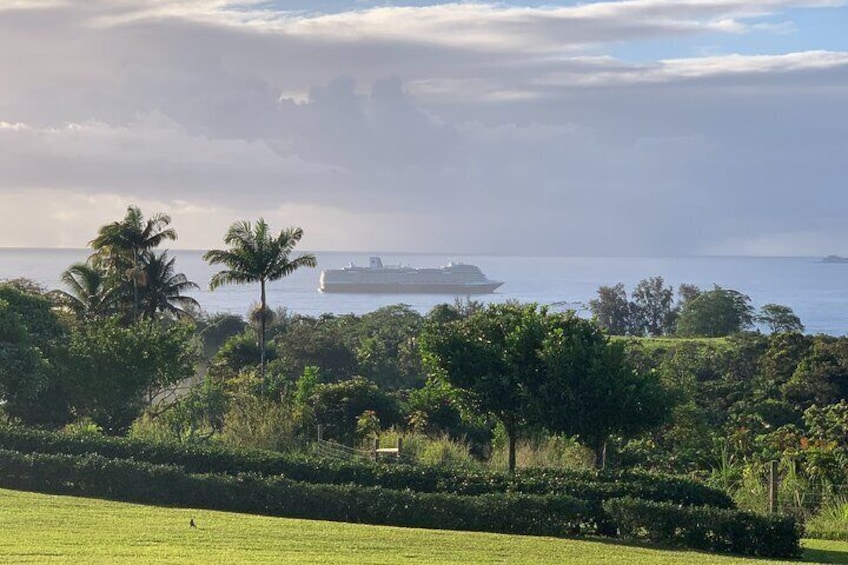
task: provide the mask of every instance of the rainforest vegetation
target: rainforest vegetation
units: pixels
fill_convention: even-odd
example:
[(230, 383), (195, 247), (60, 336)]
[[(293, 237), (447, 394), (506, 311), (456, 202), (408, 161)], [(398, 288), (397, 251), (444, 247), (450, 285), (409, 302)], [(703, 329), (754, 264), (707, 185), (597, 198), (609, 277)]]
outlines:
[[(622, 284), (601, 288), (590, 306), (592, 319), (532, 304), (483, 305), (470, 300), (444, 304), (423, 315), (402, 304), (359, 315), (302, 316), (266, 302), (265, 284), (317, 264), (313, 254), (294, 254), (303, 231), (293, 227), (274, 233), (264, 220), (234, 223), (223, 238), (227, 248), (208, 252), (205, 259), (224, 268), (212, 279), (212, 289), (224, 284), (255, 284), (259, 306), (245, 317), (202, 312), (188, 293), (198, 286), (183, 275), (162, 245), (178, 237), (165, 213), (148, 218), (131, 206), (123, 219), (101, 227), (90, 242), (91, 258), (66, 270), (63, 289), (44, 289), (27, 280), (9, 280), (0, 285), (0, 410), (6, 423), (88, 437), (112, 436), (197, 449), (265, 449), (300, 457), (315, 457), (318, 426), (324, 440), (343, 447), (352, 455), (403, 440), (403, 461), (472, 473), (550, 468), (577, 473), (656, 473), (683, 475), (725, 491), (743, 508), (762, 513), (767, 504), (765, 476), (769, 461), (779, 461), (781, 508), (805, 519), (840, 511), (848, 464), (848, 338), (805, 334), (801, 322), (787, 306), (771, 304), (755, 312), (742, 292), (718, 287), (706, 291), (684, 284), (676, 294), (657, 277), (640, 282), (629, 298)], [(665, 509), (620, 502), (592, 510), (635, 520), (645, 511), (655, 522)], [(18, 468), (58, 464), (53, 459), (19, 461), (10, 455), (7, 463)], [(841, 536), (832, 524), (820, 528)], [(343, 495), (327, 491), (327, 501)]]

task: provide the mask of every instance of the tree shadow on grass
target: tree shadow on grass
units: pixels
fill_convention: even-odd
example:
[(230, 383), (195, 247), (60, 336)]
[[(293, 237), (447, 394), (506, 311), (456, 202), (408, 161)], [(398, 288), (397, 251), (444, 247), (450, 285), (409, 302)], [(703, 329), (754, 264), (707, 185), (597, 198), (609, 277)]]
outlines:
[(803, 562), (820, 563), (848, 564), (848, 551), (843, 551), (823, 549), (805, 549), (803, 553)]
[(731, 557), (747, 559), (754, 563), (758, 561), (782, 561), (802, 563), (848, 564), (848, 542), (845, 543), (846, 550), (835, 549), (813, 548), (805, 547), (806, 540), (802, 540), (802, 557), (794, 559), (790, 558), (758, 557), (747, 555), (712, 552), (707, 552), (679, 546), (667, 546), (639, 540), (588, 536), (578, 536), (564, 539), (588, 541), (614, 546), (638, 548), (661, 551), (683, 552), (695, 555)]
[[(803, 549), (803, 553), (801, 558), (762, 557), (743, 554), (708, 551), (681, 546), (666, 545), (635, 539), (627, 539), (596, 536), (576, 536), (556, 539), (565, 539), (591, 542), (627, 548), (636, 548), (657, 551), (666, 551), (689, 555), (698, 558), (698, 556), (732, 558), (750, 560), (753, 564), (758, 561), (812, 563), (843, 563), (848, 564), (848, 552), (842, 552), (835, 550)], [(836, 560), (825, 561), (819, 561), (822, 556)]]

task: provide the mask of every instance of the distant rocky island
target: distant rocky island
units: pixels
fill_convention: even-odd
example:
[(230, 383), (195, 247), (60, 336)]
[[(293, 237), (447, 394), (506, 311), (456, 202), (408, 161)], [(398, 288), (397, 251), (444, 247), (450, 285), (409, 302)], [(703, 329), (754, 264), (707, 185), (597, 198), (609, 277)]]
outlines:
[(826, 263), (848, 263), (848, 258), (836, 255), (829, 255), (824, 257), (821, 262)]

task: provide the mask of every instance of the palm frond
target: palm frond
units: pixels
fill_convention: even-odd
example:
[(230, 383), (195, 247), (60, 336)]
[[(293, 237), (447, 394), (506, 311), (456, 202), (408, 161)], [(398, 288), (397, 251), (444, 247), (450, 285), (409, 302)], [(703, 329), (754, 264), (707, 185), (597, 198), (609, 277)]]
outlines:
[(240, 271), (220, 271), (212, 276), (209, 286), (210, 290), (214, 290), (224, 285), (231, 284), (247, 284), (261, 281), (257, 276)]

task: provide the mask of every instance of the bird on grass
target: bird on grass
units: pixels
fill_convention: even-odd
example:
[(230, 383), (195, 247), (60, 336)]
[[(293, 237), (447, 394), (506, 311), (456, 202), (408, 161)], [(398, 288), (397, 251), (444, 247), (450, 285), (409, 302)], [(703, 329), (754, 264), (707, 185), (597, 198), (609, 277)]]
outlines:
[(190, 528), (197, 528), (197, 526), (193, 518), (193, 516), (190, 520)]

